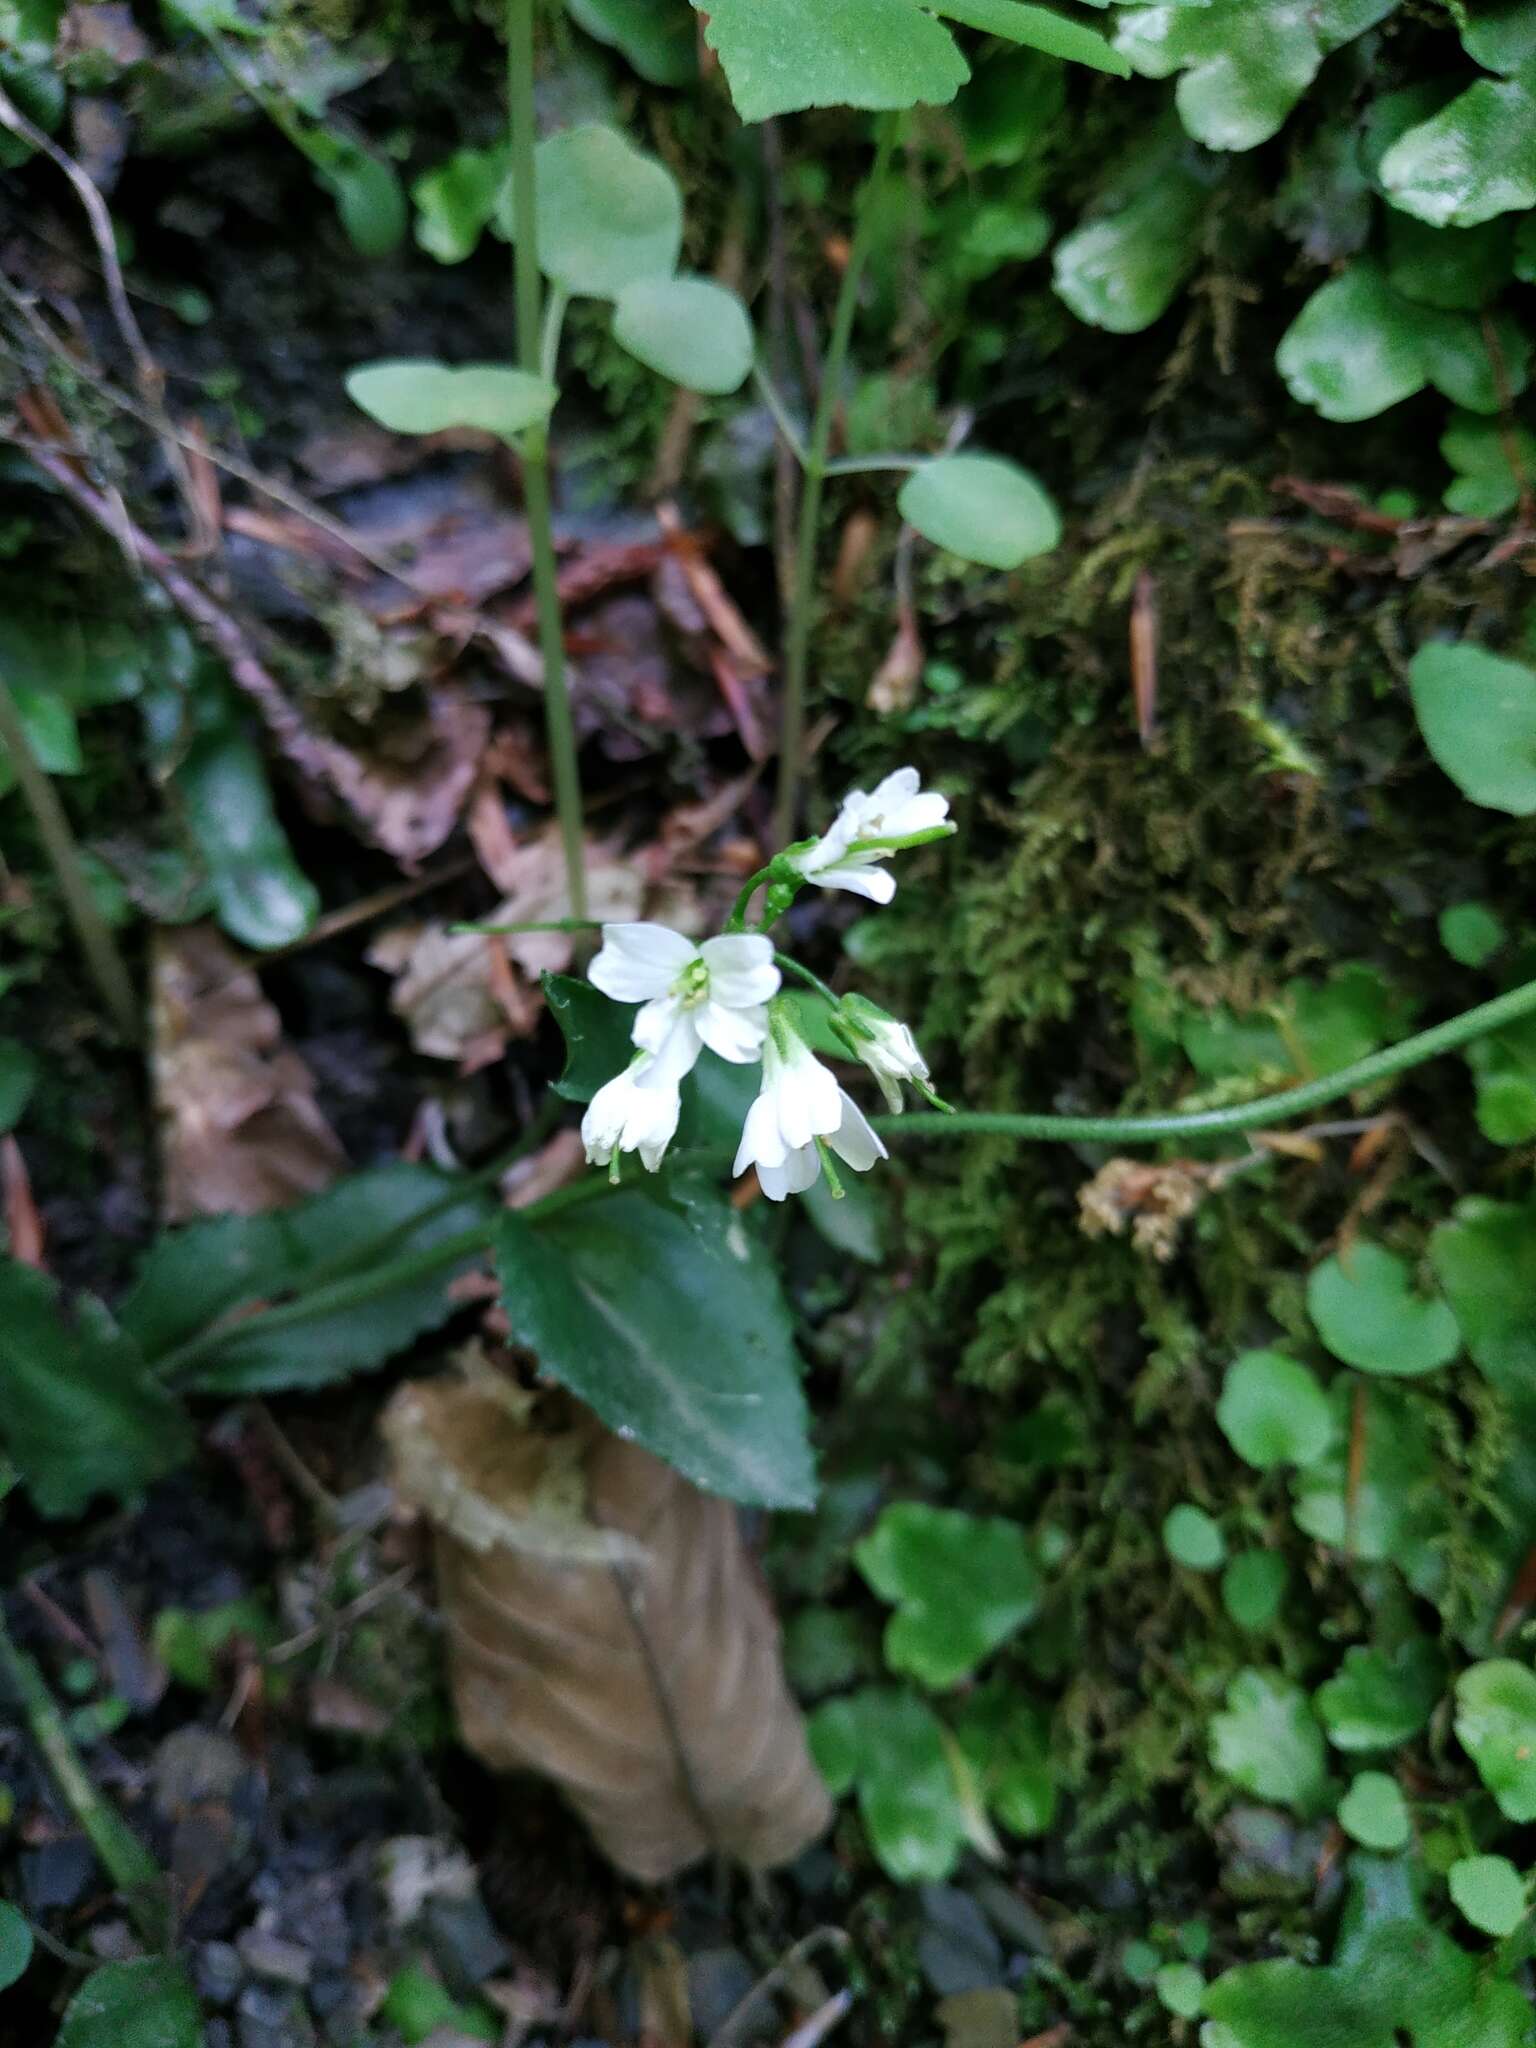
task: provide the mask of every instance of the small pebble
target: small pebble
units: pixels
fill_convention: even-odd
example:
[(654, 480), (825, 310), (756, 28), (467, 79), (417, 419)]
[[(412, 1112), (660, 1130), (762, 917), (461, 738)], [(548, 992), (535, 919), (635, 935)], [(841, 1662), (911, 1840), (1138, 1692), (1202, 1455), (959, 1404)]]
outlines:
[(238, 2048), (316, 2048), (315, 2030), (302, 2002), (293, 1993), (260, 1986), (250, 1986), (241, 1994), (237, 2008)]
[(285, 1940), (259, 1927), (253, 1927), (242, 1933), (237, 1942), (240, 1959), (251, 1974), (269, 1982), (300, 1988), (309, 1984), (313, 1971), (313, 1957), (307, 1948), (297, 1943)]
[(198, 1993), (209, 2003), (220, 2006), (229, 2005), (243, 1982), (245, 1972), (240, 1956), (230, 1943), (215, 1940), (202, 1944), (197, 1951), (194, 1964), (194, 1974)]

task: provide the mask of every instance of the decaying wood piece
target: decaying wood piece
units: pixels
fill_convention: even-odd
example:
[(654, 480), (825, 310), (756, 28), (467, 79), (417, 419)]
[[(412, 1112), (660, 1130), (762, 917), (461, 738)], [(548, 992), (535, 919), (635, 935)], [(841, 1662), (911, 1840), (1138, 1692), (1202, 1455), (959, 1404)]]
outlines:
[(540, 1435), (517, 1412), (516, 1395), (479, 1375), (473, 1383), (438, 1381), (401, 1388), (384, 1420), (402, 1494), (425, 1511), (435, 1529), (440, 1595), (451, 1646), (452, 1680), (463, 1739), (493, 1769), (539, 1771), (559, 1784), (610, 1860), (633, 1877), (657, 1883), (715, 1850), (757, 1869), (788, 1862), (822, 1832), (831, 1816), (827, 1793), (808, 1755), (802, 1719), (784, 1681), (777, 1624), (730, 1504), (703, 1494), (648, 1453), (586, 1422), (561, 1436)]

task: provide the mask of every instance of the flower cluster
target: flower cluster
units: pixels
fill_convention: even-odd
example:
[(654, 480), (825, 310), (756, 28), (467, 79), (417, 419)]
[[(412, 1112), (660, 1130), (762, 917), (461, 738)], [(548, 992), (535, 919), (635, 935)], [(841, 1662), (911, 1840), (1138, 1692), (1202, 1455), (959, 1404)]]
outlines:
[[(885, 905), (897, 887), (885, 863), (893, 853), (951, 833), (946, 798), (921, 789), (917, 771), (906, 767), (885, 778), (873, 792), (850, 791), (828, 833), (787, 849), (747, 884), (727, 932), (699, 943), (656, 923), (607, 924), (589, 978), (605, 996), (638, 1007), (630, 1034), (636, 1050), (629, 1066), (594, 1095), (581, 1125), (587, 1158), (616, 1174), (620, 1154), (635, 1151), (654, 1173), (679, 1126), (682, 1084), (706, 1048), (731, 1064), (762, 1066), (761, 1088), (746, 1117), (733, 1171), (755, 1167), (762, 1190), (774, 1201), (807, 1190), (825, 1169), (833, 1194), (840, 1194), (833, 1157), (862, 1173), (887, 1150), (856, 1104), (808, 1043), (795, 999), (782, 991), (784, 967), (819, 990), (831, 1007), (825, 1021), (839, 1043), (874, 1075), (892, 1111), (901, 1110), (903, 1083), (944, 1108), (928, 1086), (929, 1071), (910, 1029), (858, 994), (835, 997), (794, 961), (777, 952), (766, 931), (806, 884), (844, 890)], [(747, 930), (746, 910), (760, 886), (766, 890), (763, 923)]]

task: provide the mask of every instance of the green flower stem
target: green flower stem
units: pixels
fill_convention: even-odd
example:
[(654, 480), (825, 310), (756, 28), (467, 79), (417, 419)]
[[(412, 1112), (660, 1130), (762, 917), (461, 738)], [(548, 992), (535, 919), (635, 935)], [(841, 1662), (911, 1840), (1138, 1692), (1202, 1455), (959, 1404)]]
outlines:
[(827, 464), (824, 473), (827, 477), (844, 477), (876, 472), (911, 472), (926, 466), (934, 458), (916, 454), (891, 453), (887, 454), (840, 459)]
[(139, 1009), (133, 986), (115, 939), (92, 894), (69, 821), (50, 778), (37, 759), (8, 686), (0, 678), (0, 745), (8, 757), (56, 878), (87, 965), (106, 1008), (122, 1038), (132, 1045), (141, 1037)]
[(163, 1949), (171, 1938), (172, 1922), (166, 1878), (150, 1852), (113, 1807), (102, 1798), (76, 1750), (63, 1717), (35, 1660), (14, 1642), (0, 1616), (0, 1684), (19, 1703), (33, 1739), (46, 1762), (60, 1793), (90, 1842), (144, 1940), (154, 1949)]
[(841, 398), (858, 300), (875, 230), (876, 200), (883, 185), (896, 139), (896, 124), (890, 119), (883, 124), (873, 167), (860, 195), (855, 231), (836, 306), (804, 470), (786, 652), (776, 813), (776, 838), (781, 845), (791, 841), (797, 808), (811, 634), (816, 594), (816, 561), (821, 509), (833, 428)]
[(772, 866), (765, 866), (750, 877), (740, 892), (729, 917), (723, 929), (726, 934), (738, 933), (745, 929), (751, 900), (758, 890), (774, 879)]
[(1071, 1142), (1138, 1142), (1239, 1133), (1266, 1128), (1283, 1119), (1310, 1111), (1403, 1072), (1536, 1012), (1536, 981), (1530, 981), (1501, 996), (1320, 1079), (1242, 1104), (1202, 1111), (1122, 1117), (1065, 1116), (961, 1111), (950, 1115), (919, 1114), (874, 1120), (884, 1135), (931, 1137), (985, 1134)]
[(776, 428), (800, 466), (804, 469), (808, 460), (806, 447), (791, 417), (785, 400), (762, 363), (754, 362), (753, 379), (756, 387), (774, 421)]
[[(565, 666), (564, 638), (554, 541), (548, 434), (543, 424), (528, 429), (519, 440), (542, 663), (546, 732), (572, 915), (585, 915), (584, 846), (582, 806), (576, 744)], [(507, 0), (507, 74), (514, 233), (514, 271), (519, 365), (530, 375), (543, 375), (544, 342), (541, 275), (537, 240), (533, 34), (534, 0)]]
[(787, 954), (775, 950), (774, 959), (780, 968), (795, 975), (819, 994), (831, 1005), (836, 1007), (839, 999), (829, 986), (810, 970)]

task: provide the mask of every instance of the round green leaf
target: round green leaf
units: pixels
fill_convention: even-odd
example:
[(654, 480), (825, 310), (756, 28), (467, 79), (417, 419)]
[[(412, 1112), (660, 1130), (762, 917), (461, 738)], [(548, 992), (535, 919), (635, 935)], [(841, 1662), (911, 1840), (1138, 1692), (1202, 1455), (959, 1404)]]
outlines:
[(1219, 1525), (1207, 1512), (1195, 1505), (1186, 1503), (1175, 1506), (1165, 1518), (1162, 1530), (1164, 1544), (1170, 1556), (1178, 1563), (1192, 1570), (1207, 1572), (1219, 1569), (1225, 1557), (1225, 1541)]
[(1483, 1855), (1457, 1860), (1447, 1875), (1452, 1899), (1465, 1918), (1480, 1931), (1501, 1939), (1514, 1932), (1527, 1915), (1526, 1888), (1516, 1867), (1506, 1858), (1498, 1855)]
[(198, 2048), (203, 2036), (197, 2000), (179, 1964), (170, 1960), (140, 1959), (105, 1964), (85, 1979), (64, 2013), (53, 2048)]
[(1379, 1246), (1364, 1241), (1351, 1248), (1347, 1258), (1332, 1257), (1314, 1270), (1307, 1285), (1308, 1310), (1323, 1342), (1336, 1357), (1362, 1370), (1387, 1376), (1414, 1377), (1433, 1371), (1453, 1358), (1460, 1347), (1460, 1335), (1453, 1312), (1440, 1297), (1425, 1298), (1413, 1292), (1411, 1271), (1405, 1261)]
[(1281, 340), (1276, 353), (1277, 368), (1294, 397), (1334, 422), (1352, 422), (1371, 418), (1422, 389), (1429, 377), (1422, 355), (1418, 312), (1392, 292), (1381, 269), (1373, 262), (1361, 260), (1314, 292)]
[(1349, 1648), (1338, 1673), (1318, 1688), (1313, 1701), (1335, 1747), (1352, 1752), (1392, 1748), (1412, 1737), (1426, 1723), (1442, 1691), (1445, 1679), (1444, 1663), (1436, 1646), (1424, 1638), (1410, 1638), (1390, 1657), (1375, 1648), (1359, 1645)]
[(613, 337), (642, 363), (673, 383), (708, 396), (736, 392), (750, 373), (755, 346), (748, 312), (737, 294), (709, 280), (692, 276), (643, 277), (626, 286), (617, 299), (613, 323)]
[(1199, 258), (1201, 228), (1209, 197), (1208, 188), (1180, 164), (1148, 181), (1118, 210), (1085, 222), (1059, 242), (1053, 254), (1053, 290), (1081, 320), (1113, 333), (1142, 332), (1166, 311)]
[(1061, 531), (1059, 516), (1049, 496), (1029, 473), (1002, 458), (975, 454), (958, 454), (929, 461), (910, 475), (899, 496), (900, 514), (926, 538), (965, 559), (1004, 571), (1057, 546)]
[(1382, 1772), (1366, 1771), (1354, 1779), (1339, 1806), (1338, 1819), (1345, 1831), (1363, 1847), (1383, 1853), (1393, 1852), (1405, 1846), (1411, 1834), (1409, 1812), (1396, 1780)]
[(429, 434), (456, 428), (473, 428), (510, 439), (530, 426), (547, 419), (559, 394), (552, 383), (519, 370), (488, 364), (453, 367), (428, 359), (395, 359), (362, 366), (347, 375), (346, 390), (356, 404), (380, 424), (398, 433)]
[(1475, 1665), (1461, 1676), (1456, 1687), (1456, 1732), (1502, 1812), (1510, 1819), (1522, 1823), (1536, 1820), (1536, 1678), (1527, 1667), (1510, 1659), (1493, 1659)]
[(1206, 1986), (1202, 1973), (1188, 1962), (1171, 1962), (1157, 1969), (1154, 1980), (1157, 1997), (1167, 2011), (1182, 2019), (1194, 2020), (1202, 2010)]
[(565, 0), (569, 14), (590, 36), (618, 50), (641, 77), (651, 84), (675, 88), (693, 83), (698, 74), (696, 21), (684, 0)]
[(29, 1965), (33, 1951), (34, 1942), (31, 1927), (17, 1907), (0, 1900), (0, 1991), (4, 1991), (19, 1980)]
[(886, 1664), (935, 1688), (950, 1686), (969, 1674), (986, 1656), (1034, 1615), (1041, 1592), (1040, 1574), (1023, 1528), (1003, 1518), (980, 1518), (919, 1503), (898, 1503), (885, 1509), (872, 1532), (854, 1548), (855, 1563), (874, 1592), (899, 1607), (886, 1628)]
[(844, 106), (881, 110), (950, 102), (970, 74), (948, 30), (912, 0), (821, 0), (809, 11), (804, 0), (693, 0), (707, 19), (706, 40), (719, 57), (740, 117), (749, 123), (811, 107)]
[(1217, 1410), (1218, 1421), (1232, 1446), (1245, 1461), (1263, 1471), (1282, 1464), (1305, 1466), (1315, 1462), (1327, 1448), (1332, 1436), (1332, 1416), (1326, 1393), (1313, 1372), (1304, 1364), (1276, 1351), (1256, 1350), (1241, 1355), (1229, 1369)]
[(1288, 1574), (1284, 1560), (1276, 1554), (1263, 1551), (1247, 1551), (1233, 1558), (1224, 1569), (1221, 1584), (1223, 1605), (1230, 1619), (1238, 1626), (1256, 1633), (1268, 1629), (1276, 1618), (1285, 1592)]
[(1382, 186), (1390, 204), (1435, 227), (1472, 227), (1505, 212), (1525, 209), (1536, 203), (1536, 157), (1529, 146), (1536, 102), (1530, 78), (1505, 81), (1478, 80), (1431, 118), (1411, 126), (1388, 148), (1379, 167)]
[(1475, 902), (1466, 902), (1449, 907), (1441, 913), (1438, 923), (1440, 940), (1446, 951), (1460, 964), (1474, 968), (1482, 967), (1496, 954), (1505, 942), (1506, 934), (1501, 920), (1488, 906)]
[(1521, 662), (1505, 659), (1466, 641), (1458, 643), (1432, 642), (1418, 649), (1408, 671), (1414, 708), (1426, 746), (1437, 763), (1471, 801), (1521, 817), (1536, 813), (1536, 672)]
[(670, 275), (676, 266), (682, 243), (683, 213), (681, 194), (672, 175), (658, 160), (635, 149), (616, 129), (592, 122), (555, 134), (539, 145), (536, 155), (537, 226), (540, 263), (548, 277), (572, 294), (612, 299), (637, 279)]
[(1250, 1668), (1239, 1673), (1227, 1688), (1226, 1711), (1213, 1717), (1210, 1729), (1211, 1759), (1217, 1771), (1259, 1799), (1287, 1806), (1305, 1815), (1318, 1811), (1327, 1789), (1327, 1754), (1323, 1734), (1305, 1694), (1293, 1682), (1278, 1675)]

